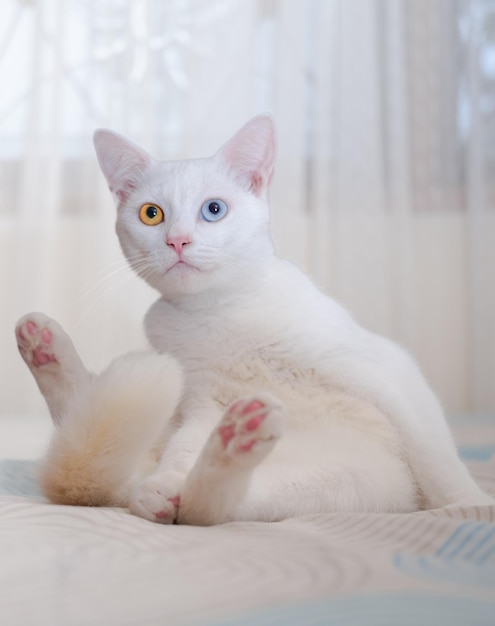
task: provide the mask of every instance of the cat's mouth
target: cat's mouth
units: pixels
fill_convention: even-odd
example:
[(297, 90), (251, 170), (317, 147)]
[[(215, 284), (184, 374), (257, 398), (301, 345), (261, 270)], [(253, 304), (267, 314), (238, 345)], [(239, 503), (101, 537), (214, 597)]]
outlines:
[(177, 261), (166, 270), (166, 274), (172, 270), (184, 271), (191, 270), (199, 271), (199, 268), (182, 259), (178, 259)]

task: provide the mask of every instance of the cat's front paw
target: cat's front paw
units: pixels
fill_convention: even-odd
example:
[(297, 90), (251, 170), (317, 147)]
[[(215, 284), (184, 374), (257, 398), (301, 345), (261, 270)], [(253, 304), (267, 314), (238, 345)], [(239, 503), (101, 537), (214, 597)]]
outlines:
[(157, 473), (146, 478), (131, 492), (129, 500), (129, 508), (130, 512), (137, 516), (141, 517), (150, 521), (165, 524), (172, 524), (177, 520), (179, 505), (180, 507), (180, 494), (184, 480), (183, 476), (168, 474), (161, 475)]
[(254, 465), (268, 454), (282, 434), (284, 425), (283, 410), (279, 402), (267, 394), (261, 394), (239, 400), (229, 407), (209, 442), (210, 453), (220, 461), (228, 457), (240, 464)]

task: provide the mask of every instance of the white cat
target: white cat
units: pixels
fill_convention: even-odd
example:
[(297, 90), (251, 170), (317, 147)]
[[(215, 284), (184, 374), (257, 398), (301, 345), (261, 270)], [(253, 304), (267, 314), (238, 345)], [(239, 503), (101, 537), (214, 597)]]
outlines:
[(16, 330), (19, 348), (45, 397), (57, 428), (40, 474), (44, 492), (53, 502), (86, 505), (123, 505), (139, 516), (163, 523), (213, 524), (233, 520), (276, 520), (296, 515), (327, 512), (401, 512), (457, 504), (490, 504), (494, 501), (477, 487), (459, 458), (440, 407), (412, 359), (392, 342), (361, 329), (341, 306), (321, 293), (296, 267), (276, 257), (269, 234), (267, 194), (273, 171), (276, 138), (270, 117), (260, 115), (247, 124), (211, 158), (179, 162), (159, 162), (119, 135), (105, 130), (95, 132), (95, 143), (99, 161), (118, 206), (117, 233), (130, 266), (162, 295), (145, 316), (146, 333), (156, 353), (124, 355), (99, 376), (88, 373), (65, 332), (52, 320), (38, 313), (21, 318)]

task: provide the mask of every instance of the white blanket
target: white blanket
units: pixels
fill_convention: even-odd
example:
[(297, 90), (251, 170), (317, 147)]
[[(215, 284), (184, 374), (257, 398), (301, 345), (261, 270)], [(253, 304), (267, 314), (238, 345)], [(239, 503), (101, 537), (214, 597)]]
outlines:
[[(0, 418), (0, 499), (0, 626), (83, 626), (90, 625), (167, 626), (178, 624), (241, 626), (256, 625), (304, 626), (326, 624), (363, 626), (367, 625), (495, 625), (495, 506), (455, 508), (400, 515), (355, 515), (341, 514), (306, 516), (277, 523), (235, 523), (207, 528), (156, 525), (117, 509), (64, 507), (45, 503), (36, 485), (36, 458), (46, 443), (49, 426), (46, 418), (15, 421)], [(495, 417), (457, 419), (452, 426), (461, 451), (479, 482), (495, 496)]]

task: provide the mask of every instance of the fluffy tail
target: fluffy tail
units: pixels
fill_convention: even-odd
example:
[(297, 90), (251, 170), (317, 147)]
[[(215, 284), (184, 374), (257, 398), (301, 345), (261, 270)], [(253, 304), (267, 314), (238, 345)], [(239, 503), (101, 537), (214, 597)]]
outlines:
[(178, 404), (182, 389), (182, 374), (179, 364), (170, 356), (153, 354), (128, 354), (113, 362), (75, 401), (63, 417), (48, 451), (40, 473), (40, 481), (43, 492), (51, 501), (61, 504), (94, 506), (103, 505), (126, 505), (129, 482), (160, 436)]

